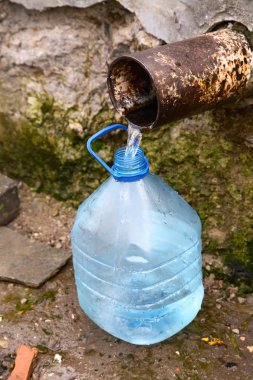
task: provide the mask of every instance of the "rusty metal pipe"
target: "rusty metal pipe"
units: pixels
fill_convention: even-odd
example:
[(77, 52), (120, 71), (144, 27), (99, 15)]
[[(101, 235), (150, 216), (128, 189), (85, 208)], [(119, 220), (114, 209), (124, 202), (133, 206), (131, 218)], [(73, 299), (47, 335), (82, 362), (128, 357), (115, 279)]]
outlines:
[(184, 117), (210, 109), (216, 105), (228, 102), (241, 96), (249, 84), (252, 71), (252, 52), (249, 44), (244, 34), (228, 29), (224, 29), (186, 40), (122, 56), (113, 61), (109, 68), (108, 79), (108, 85), (110, 97), (115, 108), (130, 121), (140, 126), (153, 128)]

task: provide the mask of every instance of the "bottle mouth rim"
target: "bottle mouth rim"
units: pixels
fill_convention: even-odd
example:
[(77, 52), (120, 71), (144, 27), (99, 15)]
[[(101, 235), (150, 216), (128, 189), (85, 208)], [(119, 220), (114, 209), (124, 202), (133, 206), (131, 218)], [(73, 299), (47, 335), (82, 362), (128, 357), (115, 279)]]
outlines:
[(139, 146), (136, 153), (133, 157), (128, 155), (128, 156), (125, 155), (126, 147), (121, 148), (117, 149), (114, 155), (114, 163), (112, 169), (112, 175), (117, 181), (128, 182), (136, 181), (143, 178), (148, 174), (149, 170), (149, 162), (142, 149)]

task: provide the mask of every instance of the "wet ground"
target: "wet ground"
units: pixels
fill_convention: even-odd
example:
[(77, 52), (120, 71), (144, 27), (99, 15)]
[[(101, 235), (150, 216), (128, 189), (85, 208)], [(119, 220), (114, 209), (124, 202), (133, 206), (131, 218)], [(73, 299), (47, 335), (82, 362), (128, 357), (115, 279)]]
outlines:
[[(159, 344), (148, 346), (135, 346), (116, 339), (100, 329), (87, 318), (78, 305), (71, 262), (56, 276), (38, 289), (30, 289), (20, 285), (0, 282), (0, 379), (7, 379), (14, 361), (16, 348), (22, 343), (37, 347), (39, 351), (37, 362), (32, 378), (37, 380), (58, 379), (68, 380), (101, 379), (160, 379), (195, 380), (210, 379), (253, 380), (253, 294), (243, 298), (237, 296), (237, 288), (225, 285), (222, 280), (216, 280), (211, 268), (223, 266), (218, 257), (203, 254), (205, 274), (205, 296), (203, 306), (197, 317), (190, 325), (177, 335)], [(60, 249), (69, 249), (69, 232), (73, 222), (75, 210), (62, 204), (47, 196), (33, 193), (25, 186), (20, 189), (22, 204), (21, 214), (9, 227), (30, 237)], [(206, 337), (209, 342), (201, 340)], [(213, 338), (219, 339), (216, 343)]]

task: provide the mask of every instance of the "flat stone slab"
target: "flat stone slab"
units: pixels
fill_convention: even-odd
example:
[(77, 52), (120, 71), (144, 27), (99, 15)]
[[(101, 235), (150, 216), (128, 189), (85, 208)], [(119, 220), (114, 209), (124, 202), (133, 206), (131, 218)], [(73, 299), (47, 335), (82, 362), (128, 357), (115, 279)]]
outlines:
[(9, 223), (17, 216), (19, 212), (20, 202), (18, 194), (18, 186), (17, 182), (1, 174), (0, 175), (0, 227)]
[(38, 287), (51, 277), (57, 273), (61, 267), (65, 265), (68, 260), (71, 256), (71, 252), (70, 252), (49, 247), (39, 242), (33, 241), (6, 227), (0, 227), (0, 280), (18, 283), (33, 287)]

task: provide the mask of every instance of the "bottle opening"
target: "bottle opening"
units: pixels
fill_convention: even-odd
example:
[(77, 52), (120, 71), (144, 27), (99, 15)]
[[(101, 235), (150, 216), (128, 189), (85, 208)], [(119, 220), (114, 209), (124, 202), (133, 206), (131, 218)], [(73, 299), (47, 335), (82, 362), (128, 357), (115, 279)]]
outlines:
[(138, 62), (133, 59), (122, 57), (113, 62), (110, 68), (108, 79), (108, 85), (110, 97), (114, 107), (132, 123), (141, 127), (151, 127), (155, 121), (157, 116), (158, 110), (156, 95), (154, 89), (151, 78), (145, 68)]
[(147, 158), (144, 154), (143, 150), (139, 147), (135, 155), (136, 156), (125, 155), (126, 147), (117, 149), (115, 153), (114, 158), (114, 163), (112, 168), (113, 172), (113, 176), (116, 180), (126, 182), (136, 181), (144, 177), (148, 174), (149, 170), (149, 163)]

